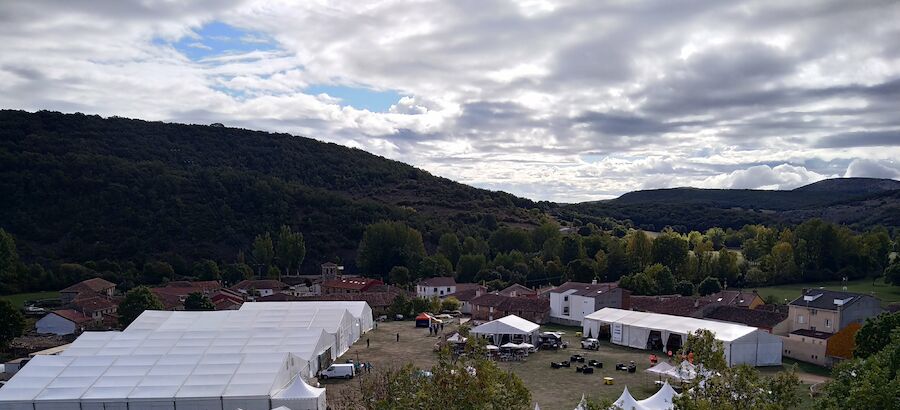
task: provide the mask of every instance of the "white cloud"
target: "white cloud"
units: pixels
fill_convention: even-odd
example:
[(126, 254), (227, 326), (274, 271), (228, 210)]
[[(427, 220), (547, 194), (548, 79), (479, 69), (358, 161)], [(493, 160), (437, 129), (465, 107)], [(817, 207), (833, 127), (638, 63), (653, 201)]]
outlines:
[[(884, 131), (900, 129), (900, 48), (895, 43), (900, 34), (900, 3), (788, 2), (769, 0), (748, 2), (592, 1), (449, 2), (436, 0), (359, 2), (219, 0), (184, 2), (108, 2), (104, 8), (87, 1), (34, 1), (6, 4), (0, 22), (0, 108), (61, 110), (187, 122), (215, 122), (298, 134), (354, 146), (406, 162), (459, 181), (541, 199), (570, 201), (606, 198), (636, 189), (677, 186), (791, 188), (834, 175), (897, 177), (900, 148)], [(170, 44), (186, 38), (200, 48), (199, 28), (216, 20), (250, 32), (241, 39), (248, 44), (266, 41), (279, 49), (215, 56), (192, 62)], [(398, 91), (402, 98), (381, 114), (344, 106), (336, 99), (302, 92), (314, 83)]]

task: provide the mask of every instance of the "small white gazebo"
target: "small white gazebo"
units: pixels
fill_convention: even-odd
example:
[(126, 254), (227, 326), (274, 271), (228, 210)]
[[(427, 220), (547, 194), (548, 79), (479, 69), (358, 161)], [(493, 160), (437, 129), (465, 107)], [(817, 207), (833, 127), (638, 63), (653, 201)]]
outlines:
[(480, 335), (491, 339), (494, 345), (500, 345), (505, 342), (512, 342), (513, 338), (517, 338), (523, 341), (534, 345), (538, 339), (540, 325), (514, 315), (510, 315), (499, 319), (485, 323), (471, 330), (470, 334)]
[(297, 376), (288, 386), (270, 397), (272, 406), (283, 406), (287, 407), (291, 410), (326, 410), (325, 389), (311, 386), (304, 381), (301, 377)]

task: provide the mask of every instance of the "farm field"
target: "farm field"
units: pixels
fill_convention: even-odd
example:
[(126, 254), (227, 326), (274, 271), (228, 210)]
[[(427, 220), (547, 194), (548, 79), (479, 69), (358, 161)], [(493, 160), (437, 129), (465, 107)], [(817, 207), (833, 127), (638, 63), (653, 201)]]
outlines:
[[(816, 288), (823, 287), (828, 290), (842, 290), (843, 283), (839, 281), (834, 282), (814, 282), (782, 285), (766, 287), (755, 288), (764, 299), (769, 296), (774, 296), (779, 303), (787, 303), (799, 296), (803, 288)], [(846, 282), (847, 291), (869, 294), (873, 294), (882, 301), (882, 305), (886, 305), (891, 303), (900, 302), (900, 286), (894, 286), (883, 283), (880, 278), (873, 283), (871, 278)]]

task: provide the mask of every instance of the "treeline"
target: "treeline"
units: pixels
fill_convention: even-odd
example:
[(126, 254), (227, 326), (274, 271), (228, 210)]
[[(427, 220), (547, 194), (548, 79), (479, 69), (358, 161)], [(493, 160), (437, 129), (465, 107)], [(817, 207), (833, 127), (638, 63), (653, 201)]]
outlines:
[(877, 228), (861, 233), (820, 220), (811, 220), (792, 228), (779, 229), (760, 225), (747, 225), (739, 229), (712, 228), (704, 232), (694, 231), (681, 233), (668, 228), (654, 238), (644, 231), (632, 230), (621, 237), (590, 223), (573, 231), (561, 228), (555, 221), (548, 220), (535, 229), (502, 226), (484, 236), (461, 235), (453, 232), (443, 232), (433, 253), (426, 252), (420, 232), (400, 222), (378, 222), (367, 227), (358, 253), (358, 265), (363, 273), (402, 286), (427, 277), (452, 276), (459, 282), (485, 282), (495, 289), (511, 283), (535, 286), (573, 281), (620, 281), (620, 285), (640, 295), (713, 293), (724, 287), (741, 287), (812, 281), (855, 279), (871, 276), (881, 276), (888, 268), (891, 252), (898, 248), (898, 238), (892, 238), (885, 228)]

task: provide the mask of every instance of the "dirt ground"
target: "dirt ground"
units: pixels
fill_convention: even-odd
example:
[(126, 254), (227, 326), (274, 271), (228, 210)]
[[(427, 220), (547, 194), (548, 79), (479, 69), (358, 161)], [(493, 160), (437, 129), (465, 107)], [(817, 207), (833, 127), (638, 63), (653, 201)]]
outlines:
[[(648, 352), (602, 342), (599, 351), (582, 350), (572, 330), (563, 338), (570, 344), (569, 348), (556, 351), (540, 351), (531, 355), (523, 362), (499, 362), (498, 366), (517, 374), (531, 391), (533, 401), (545, 410), (570, 410), (575, 407), (583, 394), (590, 398), (616, 400), (626, 385), (637, 400), (649, 397), (657, 390), (654, 383), (658, 378), (643, 371), (651, 366)], [(428, 329), (414, 328), (414, 321), (378, 323), (378, 328), (362, 336), (338, 362), (342, 363), (349, 359), (373, 363), (373, 371), (389, 366), (398, 366), (410, 362), (419, 368), (428, 369), (436, 363), (436, 355), (433, 349), (439, 338), (428, 334)], [(550, 362), (568, 360), (571, 355), (577, 353), (583, 355), (587, 361), (593, 359), (603, 362), (604, 367), (588, 375), (576, 372), (575, 367), (556, 369), (550, 368)], [(321, 382), (327, 391), (329, 405), (338, 408), (339, 398), (346, 394), (353, 394), (357, 380), (330, 380)], [(615, 370), (615, 363), (627, 363), (634, 360), (639, 370), (632, 374)], [(451, 336), (457, 325), (445, 325), (443, 336)], [(615, 385), (603, 385), (603, 376), (615, 378)], [(802, 408), (811, 408), (812, 401), (804, 394)], [(797, 389), (808, 393), (808, 383)], [(767, 368), (764, 373), (774, 372), (781, 369)], [(805, 383), (808, 377), (812, 375), (800, 374)], [(370, 347), (365, 346), (368, 338)], [(400, 334), (400, 342), (395, 338)], [(358, 377), (366, 377), (365, 372)]]

